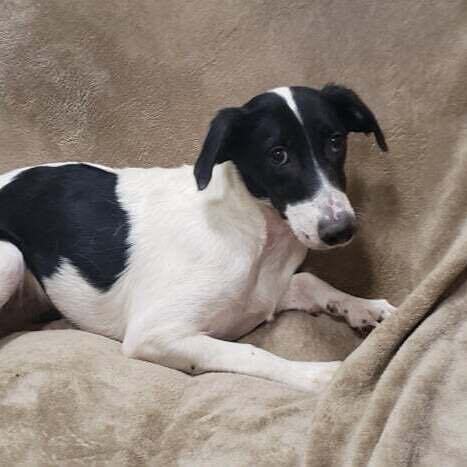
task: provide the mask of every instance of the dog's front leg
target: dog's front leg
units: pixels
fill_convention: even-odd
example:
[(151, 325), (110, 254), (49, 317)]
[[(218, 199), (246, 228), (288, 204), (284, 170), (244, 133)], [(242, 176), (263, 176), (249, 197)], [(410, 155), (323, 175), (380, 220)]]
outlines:
[(300, 362), (286, 360), (249, 344), (238, 343), (219, 340), (203, 334), (192, 335), (183, 337), (163, 336), (159, 334), (147, 335), (142, 340), (130, 335), (123, 343), (123, 350), (126, 355), (135, 358), (153, 362), (194, 375), (209, 372), (226, 372), (237, 373), (262, 378), (287, 384), (298, 389), (308, 391), (317, 391), (323, 388), (331, 379), (340, 362)]
[(360, 328), (370, 326), (375, 326), (393, 312), (395, 308), (385, 300), (379, 300), (358, 298), (338, 290), (310, 273), (296, 273), (292, 278), (288, 289), (282, 298), (277, 311), (293, 310), (303, 310), (309, 312), (325, 312), (332, 315), (344, 317), (352, 327)]

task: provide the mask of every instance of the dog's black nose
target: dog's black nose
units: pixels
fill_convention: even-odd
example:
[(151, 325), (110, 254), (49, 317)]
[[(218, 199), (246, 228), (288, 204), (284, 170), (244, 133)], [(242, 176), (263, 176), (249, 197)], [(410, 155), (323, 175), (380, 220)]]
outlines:
[(356, 230), (356, 221), (353, 215), (346, 213), (339, 213), (336, 219), (322, 219), (318, 225), (318, 234), (321, 241), (330, 246), (333, 246), (347, 242), (352, 238)]

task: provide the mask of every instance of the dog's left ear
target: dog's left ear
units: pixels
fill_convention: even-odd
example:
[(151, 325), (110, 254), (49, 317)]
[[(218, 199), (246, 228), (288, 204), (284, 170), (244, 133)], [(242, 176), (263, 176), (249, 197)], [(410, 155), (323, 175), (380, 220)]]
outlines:
[(208, 185), (211, 179), (214, 165), (229, 160), (233, 149), (235, 129), (238, 125), (242, 112), (241, 108), (225, 108), (220, 111), (212, 121), (200, 154), (194, 166), (194, 174), (197, 184), (199, 190), (204, 190)]
[(366, 134), (373, 133), (377, 143), (382, 151), (387, 152), (388, 150), (384, 135), (373, 113), (364, 103), (356, 93), (352, 90), (342, 86), (331, 84), (327, 84), (321, 91), (322, 95), (333, 105), (338, 115), (348, 132), (362, 132)]

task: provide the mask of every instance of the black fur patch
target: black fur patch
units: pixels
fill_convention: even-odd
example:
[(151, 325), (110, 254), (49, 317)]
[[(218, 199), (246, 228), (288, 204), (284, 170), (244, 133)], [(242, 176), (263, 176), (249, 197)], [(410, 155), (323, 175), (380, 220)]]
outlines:
[(119, 203), (116, 192), (117, 175), (87, 164), (68, 164), (56, 167), (39, 166), (23, 171), (12, 181), (0, 190), (0, 238), (8, 240), (15, 244), (22, 252), (28, 267), (40, 282), (57, 271), (61, 260), (68, 259), (88, 282), (102, 291), (108, 290), (126, 267), (129, 229), (128, 216)]

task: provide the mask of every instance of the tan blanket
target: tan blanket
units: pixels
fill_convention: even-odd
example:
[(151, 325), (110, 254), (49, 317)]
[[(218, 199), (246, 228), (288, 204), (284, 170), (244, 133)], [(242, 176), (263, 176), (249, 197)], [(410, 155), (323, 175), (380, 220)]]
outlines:
[[(269, 465), (300, 465), (305, 457), (310, 466), (376, 465), (466, 466), (467, 426), (466, 336), (463, 317), (467, 309), (462, 274), (467, 258), (465, 165), (467, 8), (463, 0), (378, 2), (373, 0), (318, 2), (284, 1), (123, 1), (5, 0), (0, 3), (0, 171), (44, 161), (89, 160), (110, 165), (171, 166), (194, 160), (210, 118), (219, 107), (239, 104), (260, 91), (285, 83), (318, 86), (333, 80), (354, 88), (376, 113), (386, 133), (391, 153), (382, 158), (365, 136), (351, 136), (348, 167), (350, 197), (361, 214), (360, 238), (345, 250), (311, 255), (305, 267), (346, 291), (363, 296), (384, 297), (403, 307), (369, 337), (348, 359), (327, 392), (321, 395), (306, 395), (274, 383), (238, 375), (212, 374), (193, 378), (149, 363), (126, 360), (121, 356), (118, 343), (78, 331), (45, 331), (16, 334), (0, 341), (0, 465), (131, 465)], [(344, 359), (362, 340), (347, 326), (330, 318), (291, 313), (257, 330), (246, 339), (288, 358), (318, 360)], [(0, 317), (0, 333), (20, 324), (20, 316), (7, 309)]]

